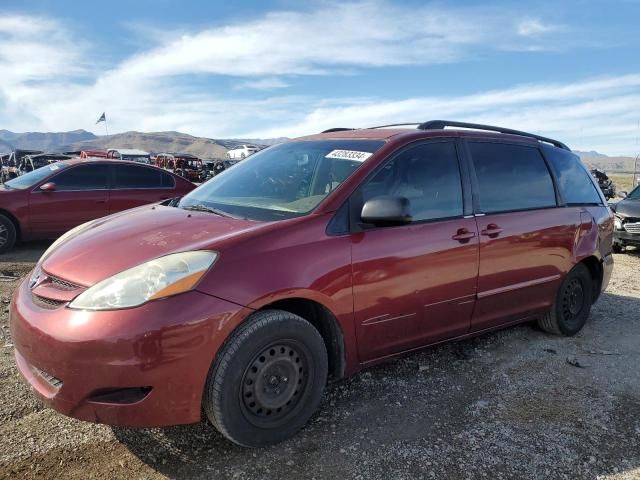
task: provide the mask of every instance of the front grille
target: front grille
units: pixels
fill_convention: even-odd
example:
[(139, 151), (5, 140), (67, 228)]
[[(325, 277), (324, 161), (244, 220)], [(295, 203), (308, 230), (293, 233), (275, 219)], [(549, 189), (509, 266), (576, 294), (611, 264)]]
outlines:
[(32, 297), (35, 304), (42, 308), (49, 309), (54, 309), (58, 308), (66, 302), (42, 297), (38, 295), (32, 294)]
[(82, 288), (78, 285), (72, 283), (53, 276), (49, 276), (48, 279), (52, 285), (61, 290), (69, 291), (76, 290)]
[(63, 384), (63, 381), (52, 375), (36, 367), (32, 368), (45, 380), (53, 387), (57, 389), (61, 388)]
[(623, 225), (624, 229), (628, 232), (634, 234), (640, 234), (640, 222), (637, 222), (633, 223), (626, 221)]

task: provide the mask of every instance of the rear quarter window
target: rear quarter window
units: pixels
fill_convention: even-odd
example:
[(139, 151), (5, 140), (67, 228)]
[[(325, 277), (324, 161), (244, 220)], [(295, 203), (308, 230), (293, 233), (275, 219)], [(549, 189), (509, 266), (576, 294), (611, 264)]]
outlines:
[(591, 177), (578, 156), (568, 151), (552, 147), (543, 146), (544, 153), (557, 179), (558, 186), (565, 202), (569, 205), (598, 205), (602, 204), (602, 200)]

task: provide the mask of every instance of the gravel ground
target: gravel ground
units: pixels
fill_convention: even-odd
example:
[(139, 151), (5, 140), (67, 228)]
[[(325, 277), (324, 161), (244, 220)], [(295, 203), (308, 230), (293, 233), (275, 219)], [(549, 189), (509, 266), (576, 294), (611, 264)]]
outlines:
[(17, 281), (5, 277), (26, 275), (47, 244), (24, 247), (0, 260), (0, 478), (124, 478), (259, 478), (430, 479), (521, 478), (640, 479), (640, 253), (617, 255), (612, 283), (594, 308), (586, 328), (574, 338), (557, 338), (525, 325), (463, 342), (429, 349), (368, 370), (349, 380), (330, 385), (320, 409), (306, 428), (290, 441), (265, 450), (247, 450), (228, 443), (208, 424), (160, 429), (117, 429), (71, 420), (39, 405), (17, 374), (8, 332), (7, 306)]

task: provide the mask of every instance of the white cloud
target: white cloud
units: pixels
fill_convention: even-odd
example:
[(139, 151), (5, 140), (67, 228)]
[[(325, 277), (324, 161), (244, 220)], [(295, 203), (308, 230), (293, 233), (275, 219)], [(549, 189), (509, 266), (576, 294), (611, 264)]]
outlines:
[[(457, 61), (488, 48), (509, 49), (546, 48), (545, 35), (560, 33), (560, 29), (540, 20), (509, 13), (432, 6), (409, 7), (374, 1), (354, 3), (322, 3), (314, 10), (267, 13), (263, 17), (169, 38), (156, 36), (152, 47), (106, 68), (91, 62), (90, 45), (75, 36), (73, 30), (52, 19), (5, 15), (0, 20), (0, 126), (15, 130), (70, 130), (80, 128), (102, 130), (93, 123), (102, 110), (108, 113), (110, 131), (139, 130), (146, 131), (177, 130), (196, 135), (215, 137), (267, 137), (303, 135), (334, 126), (363, 126), (401, 121), (423, 121), (433, 117), (495, 123), (557, 137), (583, 149), (598, 149), (608, 153), (630, 153), (635, 147), (633, 130), (640, 91), (640, 74), (554, 84), (529, 85), (462, 96), (427, 96), (390, 100), (383, 96), (346, 98), (337, 95), (325, 99), (313, 94), (298, 96), (275, 94), (303, 75), (340, 75), (346, 72), (365, 74), (372, 69), (402, 65), (421, 65)], [(189, 75), (238, 77), (238, 89), (208, 89)], [(253, 89), (251, 99), (241, 96), (243, 89)]]
[(279, 89), (286, 88), (291, 85), (280, 78), (276, 77), (266, 77), (257, 80), (253, 80), (245, 81), (238, 83), (234, 88), (238, 90), (244, 89), (267, 90)]
[(529, 37), (540, 36), (540, 35), (561, 30), (561, 27), (557, 25), (544, 23), (539, 19), (532, 18), (520, 21), (517, 26), (517, 30), (518, 34), (522, 36)]
[(526, 85), (503, 90), (460, 96), (416, 97), (393, 101), (373, 98), (342, 101), (335, 99), (331, 102), (319, 101), (297, 115), (290, 114), (291, 121), (268, 129), (262, 128), (246, 134), (252, 137), (272, 137), (302, 135), (337, 126), (362, 127), (397, 122), (426, 121), (435, 117), (480, 123), (495, 124), (559, 138), (579, 150), (597, 150), (612, 154), (632, 154), (637, 147), (636, 142), (638, 115), (636, 106), (640, 104), (640, 74), (579, 81), (566, 84), (548, 84)]

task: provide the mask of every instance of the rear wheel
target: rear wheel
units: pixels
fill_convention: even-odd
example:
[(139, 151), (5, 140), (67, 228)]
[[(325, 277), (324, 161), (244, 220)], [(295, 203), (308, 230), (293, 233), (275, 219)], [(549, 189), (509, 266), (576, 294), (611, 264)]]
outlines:
[(580, 262), (566, 276), (557, 293), (555, 302), (550, 312), (538, 321), (539, 326), (544, 330), (551, 333), (568, 336), (574, 335), (582, 329), (589, 315), (594, 295), (592, 278), (588, 268)]
[(15, 226), (11, 220), (7, 217), (3, 215), (0, 215), (0, 253), (6, 252), (13, 248), (15, 244), (16, 240), (16, 230)]
[(328, 368), (326, 347), (318, 331), (308, 322), (299, 316), (279, 310), (269, 310), (256, 313), (231, 336), (210, 371), (203, 399), (203, 406), (208, 418), (225, 437), (242, 446), (261, 447), (277, 443), (289, 438), (304, 426), (319, 405), (326, 381)]

